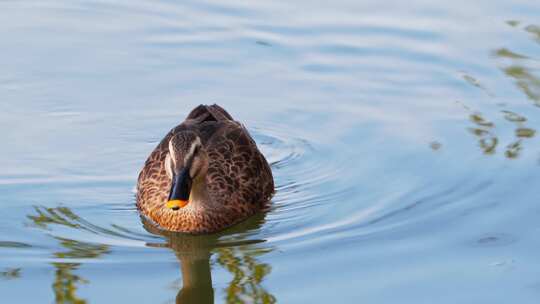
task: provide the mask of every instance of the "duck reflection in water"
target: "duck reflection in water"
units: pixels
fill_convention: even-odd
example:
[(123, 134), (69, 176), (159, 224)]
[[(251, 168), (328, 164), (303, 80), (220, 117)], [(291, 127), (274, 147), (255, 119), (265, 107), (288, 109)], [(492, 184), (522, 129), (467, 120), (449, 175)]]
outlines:
[[(270, 265), (258, 261), (258, 257), (273, 250), (273, 248), (263, 245), (263, 240), (249, 239), (249, 235), (254, 235), (264, 222), (264, 213), (260, 213), (235, 226), (216, 234), (196, 236), (159, 230), (150, 223), (143, 219), (143, 226), (149, 232), (166, 238), (167, 243), (148, 243), (148, 247), (167, 247), (173, 250), (181, 265), (182, 286), (176, 297), (176, 303), (213, 303), (215, 296), (212, 284), (211, 267), (211, 258), (214, 254), (218, 264), (233, 275), (233, 279), (229, 283), (226, 289), (224, 303), (276, 303), (275, 297), (262, 287), (262, 283), (271, 270)], [(88, 243), (82, 241), (62, 238), (53, 235), (63, 250), (54, 251), (53, 255), (61, 261), (51, 263), (55, 270), (55, 274), (52, 286), (56, 303), (86, 303), (85, 299), (81, 298), (79, 294), (79, 285), (90, 282), (76, 272), (81, 265), (80, 260), (101, 258), (112, 251), (109, 245)], [(35, 207), (33, 212), (27, 216), (33, 226), (50, 232), (53, 226), (59, 226), (113, 235), (118, 235), (115, 230), (95, 225), (82, 218), (69, 208), (65, 207), (49, 208)], [(21, 269), (17, 269), (10, 274), (6, 273), (1, 275), (15, 277), (20, 275)]]
[(264, 279), (271, 271), (270, 265), (258, 261), (257, 257), (272, 251), (271, 247), (261, 246), (264, 240), (256, 239), (248, 239), (249, 232), (257, 230), (264, 222), (264, 214), (260, 213), (237, 225), (219, 233), (208, 235), (192, 235), (161, 230), (143, 217), (141, 217), (145, 229), (150, 233), (160, 235), (166, 238), (167, 244), (147, 243), (151, 247), (167, 247), (173, 250), (180, 263), (182, 279), (182, 286), (176, 297), (176, 303), (214, 303), (215, 292), (212, 285), (211, 258), (215, 253), (217, 263), (234, 276), (225, 291), (225, 303), (276, 303), (275, 297), (268, 292), (261, 284)]

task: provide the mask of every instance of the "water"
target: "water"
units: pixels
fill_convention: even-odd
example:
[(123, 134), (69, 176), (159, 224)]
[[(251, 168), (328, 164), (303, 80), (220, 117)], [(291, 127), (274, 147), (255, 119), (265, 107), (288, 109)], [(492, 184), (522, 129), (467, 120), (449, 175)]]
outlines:
[[(307, 1), (258, 3), (197, 1), (40, 1), (0, 1), (0, 127), (2, 131), (0, 159), (0, 294), (4, 303), (239, 303), (323, 303), (332, 302), (417, 303), (537, 303), (540, 297), (539, 222), (540, 143), (537, 132), (540, 121), (540, 3), (533, 1), (463, 1), (439, 2), (416, 0), (404, 2), (344, 1), (333, 3)], [(198, 237), (157, 233), (140, 220), (134, 204), (134, 186), (142, 163), (160, 139), (197, 104), (217, 102), (237, 119), (245, 123), (272, 165), (277, 187), (272, 210), (218, 235)]]

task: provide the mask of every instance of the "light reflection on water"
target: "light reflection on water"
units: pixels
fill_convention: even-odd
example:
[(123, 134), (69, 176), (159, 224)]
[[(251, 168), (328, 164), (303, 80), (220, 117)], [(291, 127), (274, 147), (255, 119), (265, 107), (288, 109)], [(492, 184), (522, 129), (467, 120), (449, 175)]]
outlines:
[[(424, 2), (391, 3), (344, 1), (337, 3), (240, 3), (148, 1), (49, 1), (6, 1), (0, 3), (0, 50), (0, 128), (4, 130), (0, 155), (0, 215), (0, 293), (11, 302), (99, 303), (116, 302), (150, 303), (161, 302), (200, 303), (395, 302), (507, 302), (534, 303), (538, 297), (537, 257), (540, 208), (536, 204), (540, 147), (537, 131), (540, 120), (540, 24), (540, 6), (530, 1), (481, 1), (475, 4)], [(220, 234), (198, 237), (163, 232), (141, 221), (134, 205), (133, 187), (142, 163), (161, 137), (198, 103), (219, 103), (247, 126), (271, 164), (278, 188), (271, 210)]]

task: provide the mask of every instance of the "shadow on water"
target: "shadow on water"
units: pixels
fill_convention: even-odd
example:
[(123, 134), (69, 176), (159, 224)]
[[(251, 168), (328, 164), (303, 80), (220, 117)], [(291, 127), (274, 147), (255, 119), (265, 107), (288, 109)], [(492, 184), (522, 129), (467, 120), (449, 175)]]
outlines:
[[(224, 291), (226, 303), (274, 303), (277, 299), (262, 286), (262, 282), (272, 269), (270, 265), (259, 261), (258, 257), (272, 251), (271, 247), (261, 246), (264, 240), (256, 239), (249, 239), (250, 232), (259, 229), (264, 222), (265, 214), (259, 214), (238, 225), (217, 234), (197, 236), (162, 231), (143, 218), (143, 226), (148, 232), (165, 238), (166, 242), (147, 242), (147, 247), (172, 249), (180, 263), (180, 269), (182, 277), (182, 286), (176, 297), (176, 303), (214, 303), (214, 289), (212, 283), (212, 266), (211, 257), (215, 254), (217, 264), (234, 276)], [(78, 287), (89, 282), (75, 272), (82, 266), (81, 259), (91, 259), (100, 258), (111, 252), (111, 246), (53, 236), (63, 250), (53, 252), (54, 260), (51, 264), (55, 269), (52, 287), (55, 297), (55, 303), (86, 303), (85, 299), (80, 298), (77, 294)], [(48, 208), (34, 207), (34, 214), (26, 216), (34, 226), (49, 231), (53, 230), (51, 225), (60, 225), (66, 227), (119, 237), (119, 232), (94, 225), (83, 219), (67, 207)], [(21, 268), (3, 270), (0, 274), (4, 279), (13, 279), (20, 276)], [(78, 262), (68, 262), (74, 259)]]
[(166, 244), (157, 244), (149, 243), (148, 246), (155, 247), (167, 247), (173, 250), (180, 263), (182, 278), (182, 286), (176, 297), (176, 303), (214, 303), (214, 289), (212, 285), (211, 256), (215, 253), (217, 263), (233, 275), (225, 291), (225, 303), (275, 303), (277, 299), (262, 286), (263, 279), (271, 272), (271, 266), (261, 262), (256, 258), (273, 250), (272, 248), (257, 246), (265, 240), (247, 239), (246, 232), (258, 229), (264, 222), (264, 214), (259, 214), (242, 223), (217, 234), (196, 236), (160, 230), (142, 216), (143, 225), (148, 232), (163, 236), (168, 240)]

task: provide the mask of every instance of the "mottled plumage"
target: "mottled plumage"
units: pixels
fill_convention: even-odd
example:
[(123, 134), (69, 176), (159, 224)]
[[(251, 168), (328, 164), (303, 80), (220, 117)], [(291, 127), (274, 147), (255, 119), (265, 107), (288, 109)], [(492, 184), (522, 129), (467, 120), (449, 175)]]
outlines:
[[(208, 106), (200, 105), (190, 113), (184, 122), (170, 131), (149, 156), (139, 176), (137, 188), (137, 206), (141, 213), (166, 230), (190, 233), (209, 233), (221, 230), (245, 219), (261, 210), (270, 199), (274, 191), (273, 177), (268, 163), (245, 128), (237, 122), (223, 109), (216, 105)], [(167, 169), (169, 158), (174, 157), (179, 168), (184, 166), (183, 160), (196, 153), (191, 170), (194, 180), (189, 204), (177, 210), (172, 210), (166, 206), (172, 184), (171, 169)], [(193, 143), (200, 140), (201, 151)]]

